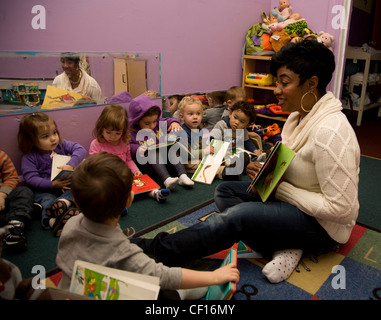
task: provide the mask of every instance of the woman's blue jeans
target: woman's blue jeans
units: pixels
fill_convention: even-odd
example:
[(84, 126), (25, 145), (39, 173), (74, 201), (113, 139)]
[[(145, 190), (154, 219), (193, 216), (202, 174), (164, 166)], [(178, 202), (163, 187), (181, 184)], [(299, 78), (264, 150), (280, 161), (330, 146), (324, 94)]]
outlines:
[(131, 241), (139, 245), (146, 253), (154, 256), (159, 260), (168, 265), (177, 265), (215, 253), (228, 248), (240, 240), (256, 251), (262, 252), (266, 256), (270, 256), (276, 251), (283, 249), (301, 249), (308, 252), (316, 253), (328, 251), (338, 245), (326, 232), (314, 218), (304, 213), (297, 208), (287, 203), (278, 201), (262, 202), (256, 195), (246, 192), (249, 182), (223, 182), (215, 189), (215, 202), (222, 213), (213, 214), (208, 219), (193, 226), (172, 234), (161, 232), (153, 239), (131, 239)]

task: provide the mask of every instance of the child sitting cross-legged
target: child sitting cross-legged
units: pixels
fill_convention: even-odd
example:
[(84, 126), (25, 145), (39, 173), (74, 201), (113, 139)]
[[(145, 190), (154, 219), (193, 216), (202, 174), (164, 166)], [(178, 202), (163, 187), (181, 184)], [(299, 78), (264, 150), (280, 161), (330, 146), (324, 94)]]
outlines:
[[(99, 153), (89, 157), (76, 168), (73, 174), (71, 188), (74, 200), (82, 212), (78, 215), (72, 218), (66, 223), (60, 238), (56, 260), (57, 265), (62, 271), (62, 278), (58, 287), (65, 290), (69, 289), (73, 267), (76, 260), (81, 260), (117, 269), (160, 277), (160, 287), (167, 290), (202, 288), (202, 295), (206, 293), (206, 286), (225, 283), (230, 281), (239, 282), (239, 272), (235, 265), (231, 264), (213, 271), (197, 271), (175, 267), (167, 267), (144, 254), (141, 248), (131, 243), (119, 226), (118, 222), (124, 207), (129, 207), (133, 201), (134, 195), (131, 190), (133, 177), (129, 168), (119, 157), (106, 153)], [(178, 290), (180, 297), (185, 298), (194, 292)]]

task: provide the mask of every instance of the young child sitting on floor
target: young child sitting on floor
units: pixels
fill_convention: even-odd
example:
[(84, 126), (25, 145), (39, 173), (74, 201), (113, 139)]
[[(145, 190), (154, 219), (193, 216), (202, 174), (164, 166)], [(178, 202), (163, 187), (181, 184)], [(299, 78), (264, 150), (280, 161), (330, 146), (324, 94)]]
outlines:
[(11, 159), (4, 151), (0, 150), (0, 227), (5, 226), (4, 230), (7, 231), (4, 238), (4, 243), (7, 247), (21, 249), (26, 247), (26, 240), (24, 232), (25, 228), (29, 223), (31, 219), (31, 215), (33, 208), (33, 200), (34, 196), (32, 190), (28, 187), (19, 185), (19, 179), (17, 171)]
[[(222, 284), (230, 281), (239, 282), (239, 271), (233, 263), (211, 272), (203, 271), (197, 271), (181, 268), (169, 268), (161, 263), (157, 263), (152, 259), (143, 253), (142, 249), (130, 242), (121, 229), (118, 223), (123, 208), (131, 205), (134, 195), (131, 190), (132, 184), (132, 175), (125, 163), (117, 156), (106, 153), (100, 153), (91, 156), (81, 163), (74, 172), (71, 186), (74, 199), (81, 211), (79, 215), (69, 220), (62, 233), (58, 246), (58, 251), (56, 259), (57, 266), (62, 270), (62, 278), (58, 287), (65, 290), (69, 289), (74, 263), (77, 259), (113, 268), (160, 277), (160, 288), (169, 290), (205, 287), (216, 284)], [(202, 290), (204, 295), (206, 290)]]
[(226, 93), (225, 91), (213, 91), (215, 92), (210, 92), (206, 94), (207, 99), (208, 103), (208, 108), (204, 110), (204, 113), (202, 118), (202, 122), (205, 128), (212, 128), (222, 117), (222, 115), (225, 109), (225, 105), (224, 105)]
[[(132, 159), (129, 142), (130, 137), (129, 132), (128, 118), (126, 110), (122, 106), (115, 104), (104, 107), (103, 110), (96, 123), (93, 133), (96, 138), (90, 143), (89, 154), (90, 155), (102, 152), (107, 152), (118, 156), (125, 162), (132, 172), (135, 177), (143, 174), (138, 168)], [(156, 189), (148, 193), (148, 196), (160, 203), (164, 203), (170, 194), (170, 190), (166, 189)]]
[[(167, 132), (182, 130), (177, 118), (161, 118), (161, 110), (150, 97), (143, 94), (131, 100), (128, 111), (131, 138), (130, 145), (132, 156), (136, 159), (139, 164), (144, 164), (148, 162), (162, 181), (166, 189), (173, 190), (177, 184), (184, 186), (193, 186), (194, 182), (187, 176), (186, 171), (182, 162), (172, 163), (177, 173), (178, 177), (171, 177), (167, 167), (168, 162), (167, 151), (163, 152), (163, 148), (156, 148), (159, 143), (166, 141)], [(150, 146), (157, 149), (149, 150)]]
[(68, 140), (62, 139), (57, 128), (55, 121), (46, 114), (41, 112), (35, 112), (27, 115), (21, 119), (19, 127), (18, 137), (19, 149), (24, 153), (21, 164), (23, 177), (27, 184), (34, 191), (34, 201), (42, 205), (42, 215), (41, 219), (42, 225), (46, 230), (52, 228), (55, 235), (59, 236), (62, 230), (63, 226), (69, 218), (79, 213), (72, 200), (72, 196), (70, 190), (71, 179), (60, 178), (51, 181), (52, 159), (55, 154), (70, 156), (70, 160), (59, 169), (71, 171), (85, 158), (87, 151), (79, 144)]
[(226, 92), (226, 98), (225, 96), (226, 102), (226, 108), (225, 108), (223, 113), (221, 119), (229, 115), (230, 111), (230, 108), (237, 102), (242, 101), (246, 101), (246, 94), (245, 90), (241, 87), (235, 86), (229, 88)]
[[(244, 101), (240, 101), (231, 106), (229, 115), (221, 120), (215, 125), (210, 134), (212, 139), (228, 141), (231, 142), (231, 156), (226, 158), (225, 164), (229, 166), (234, 163), (238, 164), (238, 161), (243, 161), (243, 166), (240, 170), (239, 166), (236, 166), (235, 174), (231, 174), (232, 177), (240, 175), (250, 161), (250, 156), (244, 150), (254, 154), (256, 158), (262, 155), (262, 152), (257, 148), (249, 137), (247, 129), (248, 125), (255, 122), (256, 116), (255, 110), (252, 104)], [(243, 150), (239, 150), (240, 147)], [(228, 170), (232, 172), (234, 170)]]

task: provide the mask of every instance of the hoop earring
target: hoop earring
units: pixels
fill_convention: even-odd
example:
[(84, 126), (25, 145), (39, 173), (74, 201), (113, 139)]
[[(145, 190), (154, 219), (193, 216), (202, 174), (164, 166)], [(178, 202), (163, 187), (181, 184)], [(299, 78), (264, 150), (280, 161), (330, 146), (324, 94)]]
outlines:
[(303, 99), (304, 99), (306, 95), (311, 94), (313, 95), (315, 99), (315, 103), (313, 104), (316, 104), (317, 100), (318, 100), (316, 94), (311, 90), (309, 91), (302, 96), (301, 101), (301, 108), (304, 112), (309, 113), (311, 111), (313, 107), (309, 110), (306, 110), (303, 105)]

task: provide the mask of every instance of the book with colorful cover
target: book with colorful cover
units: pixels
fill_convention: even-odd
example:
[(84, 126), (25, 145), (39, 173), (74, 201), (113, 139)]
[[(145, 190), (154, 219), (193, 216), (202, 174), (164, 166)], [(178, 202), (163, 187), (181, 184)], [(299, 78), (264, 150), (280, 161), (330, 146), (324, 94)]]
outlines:
[[(236, 283), (234, 282), (230, 282), (220, 285), (214, 285), (209, 287), (205, 297), (205, 300), (230, 300), (236, 290)], [(231, 264), (229, 263), (233, 263), (237, 264), (237, 244), (235, 244), (229, 251), (222, 263), (220, 267), (225, 266)]]
[(86, 99), (91, 101), (91, 98), (77, 93), (59, 88), (49, 85), (48, 85), (43, 103), (40, 109), (46, 110), (60, 108), (70, 107), (76, 105), (77, 101), (82, 99)]
[(256, 190), (264, 203), (270, 195), (290, 164), (295, 155), (295, 152), (279, 141), (274, 145), (273, 149), (269, 155), (258, 173), (251, 183), (246, 192), (251, 192), (254, 187)]
[(211, 184), (213, 181), (218, 170), (221, 165), (230, 145), (230, 142), (226, 142), (219, 140), (212, 139), (209, 145), (214, 147), (214, 154), (209, 154), (204, 156), (200, 164), (193, 175), (191, 179), (194, 181), (207, 184)]
[(136, 194), (147, 192), (152, 190), (159, 189), (160, 187), (155, 181), (146, 174), (142, 175), (133, 177), (132, 191)]
[(160, 289), (159, 282), (159, 277), (150, 276), (112, 268), (77, 260), (74, 265), (70, 288), (70, 292), (77, 294), (87, 296), (99, 300), (157, 300)]

